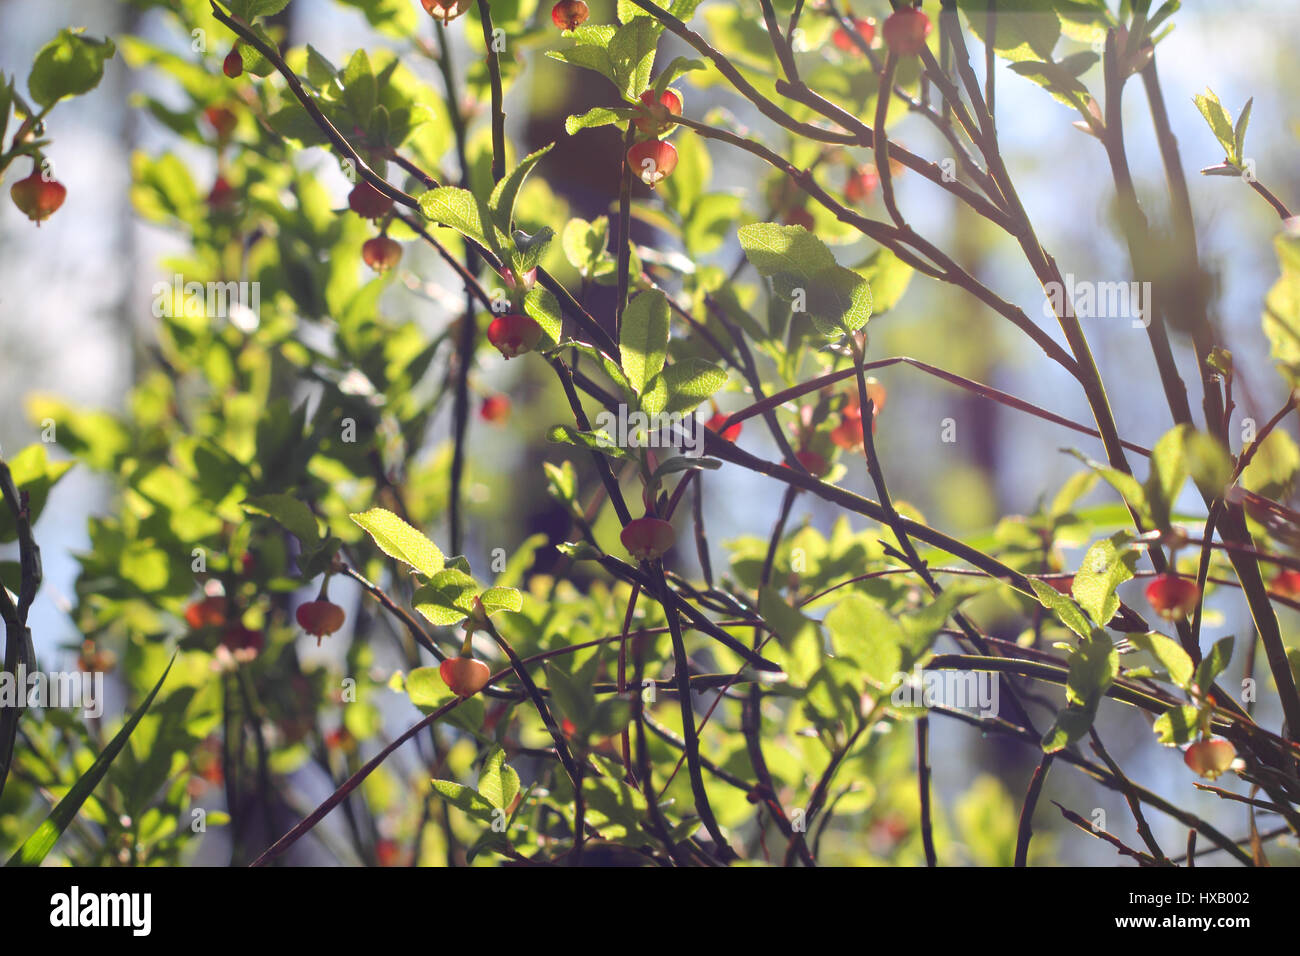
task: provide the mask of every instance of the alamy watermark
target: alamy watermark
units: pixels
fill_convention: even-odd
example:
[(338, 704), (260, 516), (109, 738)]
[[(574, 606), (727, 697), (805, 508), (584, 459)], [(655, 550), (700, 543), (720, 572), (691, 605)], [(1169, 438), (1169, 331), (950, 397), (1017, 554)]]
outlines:
[(639, 410), (629, 411), (626, 405), (620, 404), (616, 413), (605, 409), (595, 416), (594, 427), (605, 432), (615, 445), (624, 448), (678, 448), (685, 457), (699, 457), (703, 454), (705, 439), (705, 426), (694, 414), (668, 413), (649, 414)]
[(23, 706), (29, 708), (58, 708), (81, 709), (85, 718), (96, 719), (102, 716), (104, 708), (104, 673), (100, 671), (43, 672), (39, 671), (28, 672), (25, 663), (19, 663), (15, 672), (0, 671), (0, 708)]
[(1152, 295), (1150, 282), (1099, 282), (1076, 279), (1075, 275), (1066, 273), (1063, 283), (1049, 282), (1044, 287), (1047, 296), (1043, 308), (1044, 317), (1071, 316), (1079, 318), (1131, 318), (1133, 328), (1147, 328), (1151, 323)]
[(925, 670), (917, 666), (910, 674), (899, 672), (894, 675), (896, 686), (891, 696), (891, 702), (897, 707), (918, 707), (931, 708), (936, 706), (973, 712), (984, 718), (995, 716), (999, 713), (1000, 686), (996, 673), (984, 671)]
[(260, 322), (260, 282), (254, 281), (203, 282), (193, 281), (186, 282), (182, 274), (176, 273), (170, 281), (161, 281), (154, 284), (151, 291), (153, 296), (152, 313), (157, 318), (170, 318), (180, 316), (192, 318), (228, 318), (239, 330), (250, 333), (256, 330)]

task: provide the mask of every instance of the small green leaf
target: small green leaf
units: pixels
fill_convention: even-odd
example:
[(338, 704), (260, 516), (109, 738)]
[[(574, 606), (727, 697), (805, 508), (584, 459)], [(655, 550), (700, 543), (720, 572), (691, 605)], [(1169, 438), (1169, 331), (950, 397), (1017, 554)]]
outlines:
[(503, 811), (509, 808), (520, 788), (520, 780), (517, 772), (505, 763), (505, 751), (499, 746), (495, 746), (484, 761), (478, 780), (478, 793), (493, 806)]
[(665, 295), (657, 289), (641, 293), (630, 300), (623, 314), (620, 335), (620, 349), (621, 367), (635, 392), (640, 395), (647, 385), (664, 367), (669, 336), (669, 306)]
[(1097, 625), (1105, 627), (1118, 610), (1120, 602), (1115, 592), (1119, 585), (1133, 577), (1138, 553), (1129, 546), (1129, 536), (1121, 531), (1110, 538), (1096, 542), (1088, 550), (1074, 579), (1072, 592), (1075, 599)]
[(691, 411), (722, 388), (727, 379), (727, 373), (719, 367), (700, 358), (687, 358), (665, 367), (661, 375), (667, 390), (667, 401), (663, 412), (669, 414), (684, 414)]
[(472, 788), (448, 780), (432, 779), (433, 789), (449, 803), (474, 818), (490, 826), (494, 822), (498, 808)]
[(520, 163), (495, 186), (488, 203), (492, 213), (493, 220), (504, 233), (509, 233), (513, 226), (514, 210), (518, 194), (526, 178), (537, 164), (554, 146), (552, 142), (528, 155)]
[(1151, 655), (1164, 669), (1175, 684), (1180, 687), (1187, 688), (1192, 680), (1194, 668), (1191, 658), (1177, 642), (1163, 635), (1156, 633), (1126, 635), (1129, 641), (1134, 647)]
[(321, 542), (321, 538), (317, 522), (309, 507), (299, 499), (287, 494), (270, 494), (247, 499), (243, 504), (245, 510), (264, 515), (271, 518), (300, 540), (305, 551), (314, 552)]
[(427, 577), (431, 577), (444, 569), (445, 560), (442, 552), (427, 537), (394, 514), (382, 508), (375, 508), (363, 513), (350, 514), (351, 520), (367, 532), (384, 553), (407, 564)]
[(1206, 93), (1194, 95), (1193, 100), (1223, 149), (1225, 157), (1232, 158), (1235, 150), (1235, 135), (1230, 116), (1214, 92), (1207, 88)]
[(96, 87), (102, 78), (105, 61), (115, 54), (115, 46), (110, 39), (97, 40), (83, 35), (83, 28), (65, 29), (38, 52), (28, 79), (28, 88), (35, 103), (42, 107), (49, 107), (62, 98), (83, 94)]

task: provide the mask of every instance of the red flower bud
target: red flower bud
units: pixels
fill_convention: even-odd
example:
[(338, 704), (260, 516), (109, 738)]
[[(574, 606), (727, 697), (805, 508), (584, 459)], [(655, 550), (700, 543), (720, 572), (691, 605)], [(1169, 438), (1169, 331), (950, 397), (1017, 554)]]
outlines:
[(190, 604), (184, 612), (185, 620), (191, 629), (196, 630), (206, 627), (221, 626), (226, 622), (227, 600), (224, 596), (210, 596)]
[(677, 166), (678, 156), (675, 147), (669, 142), (657, 140), (648, 140), (632, 145), (627, 154), (627, 160), (634, 173), (644, 183), (652, 188), (669, 176)]
[(892, 13), (885, 21), (882, 32), (886, 43), (892, 51), (902, 56), (917, 55), (925, 45), (925, 40), (931, 30), (931, 24), (927, 15), (919, 9), (905, 8)]
[(582, 0), (560, 0), (553, 7), (551, 15), (553, 22), (557, 28), (564, 30), (572, 30), (586, 21), (589, 16), (589, 8), (587, 3)]
[(377, 272), (382, 273), (395, 267), (400, 260), (402, 253), (401, 245), (387, 236), (378, 236), (366, 241), (362, 247), (362, 253), (363, 259), (368, 266)]
[(1147, 600), (1161, 617), (1171, 621), (1180, 620), (1193, 610), (1200, 598), (1200, 591), (1194, 580), (1169, 573), (1156, 576), (1147, 587), (1145, 592)]
[(367, 219), (377, 219), (385, 215), (392, 209), (393, 200), (375, 188), (369, 182), (362, 180), (350, 192), (348, 202), (350, 208), (360, 216)]
[(233, 79), (239, 77), (243, 73), (244, 65), (242, 56), (236, 45), (225, 58), (223, 62), (223, 71), (226, 76)]
[[(875, 35), (875, 23), (873, 19), (852, 17), (850, 21), (855, 31), (866, 45), (870, 45)], [(832, 35), (832, 43), (840, 50), (846, 52), (852, 52), (860, 49), (849, 32), (842, 27), (838, 27)]]
[(1193, 743), (1185, 752), (1184, 759), (1187, 766), (1200, 776), (1213, 780), (1229, 769), (1236, 756), (1236, 750), (1232, 743), (1223, 739), (1208, 739)]
[(67, 190), (62, 184), (52, 179), (46, 180), (35, 170), (26, 178), (15, 182), (10, 191), (13, 202), (30, 220), (38, 224), (51, 216), (64, 202)]
[(734, 442), (741, 432), (743, 423), (739, 421), (723, 430), (723, 427), (729, 416), (719, 411), (706, 421), (705, 427), (718, 434), (725, 440)]
[(850, 174), (846, 182), (844, 194), (847, 201), (854, 204), (859, 204), (869, 199), (879, 185), (879, 175), (874, 165), (867, 164), (860, 167)]
[(669, 522), (648, 515), (630, 522), (621, 531), (620, 539), (631, 555), (638, 560), (651, 560), (659, 558), (671, 548), (675, 539), (675, 532)]
[(510, 399), (506, 395), (498, 393), (484, 398), (480, 408), (480, 417), (487, 422), (498, 424), (504, 423), (509, 417), (511, 409)]
[(309, 634), (318, 638), (332, 634), (341, 628), (345, 619), (345, 610), (327, 600), (317, 600), (302, 604), (297, 608), (296, 618), (300, 626)]
[(514, 313), (495, 316), (488, 328), (487, 335), (491, 344), (497, 348), (507, 360), (534, 349), (542, 336), (542, 328), (531, 317)]
[(222, 107), (212, 106), (205, 109), (204, 116), (207, 122), (214, 128), (221, 143), (229, 140), (237, 124), (237, 116), (230, 110)]
[(490, 671), (487, 665), (481, 661), (468, 657), (457, 657), (444, 660), (440, 665), (439, 672), (444, 682), (453, 693), (460, 697), (469, 697), (481, 690), (488, 683)]
[(644, 135), (655, 135), (663, 132), (672, 127), (672, 117), (682, 115), (682, 102), (679, 96), (671, 90), (665, 90), (656, 103), (652, 90), (646, 90), (639, 98), (642, 105), (640, 109), (641, 115), (633, 120), (638, 131)]
[(431, 16), (445, 24), (464, 13), (468, 9), (470, 0), (421, 0), (422, 6)]

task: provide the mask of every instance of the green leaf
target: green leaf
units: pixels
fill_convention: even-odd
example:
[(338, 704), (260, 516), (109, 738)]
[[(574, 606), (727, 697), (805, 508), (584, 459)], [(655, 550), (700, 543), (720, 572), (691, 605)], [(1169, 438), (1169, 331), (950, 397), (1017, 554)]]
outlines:
[(344, 68), (342, 78), (343, 90), (342, 101), (352, 115), (353, 121), (364, 130), (369, 126), (372, 113), (377, 106), (377, 86), (375, 76), (368, 55), (364, 49), (357, 49)]
[(603, 216), (591, 222), (578, 218), (570, 219), (561, 234), (561, 243), (566, 259), (584, 277), (590, 277), (606, 254), (608, 239), (608, 218)]
[(435, 544), (419, 531), (408, 524), (396, 515), (382, 508), (375, 508), (362, 513), (349, 514), (350, 519), (368, 533), (380, 549), (386, 554), (405, 563), (427, 577), (432, 577), (444, 569), (445, 557)]
[(1213, 499), (1222, 497), (1232, 479), (1234, 465), (1228, 452), (1218, 440), (1207, 433), (1199, 431), (1189, 431), (1184, 437), (1184, 460), (1187, 471), (1198, 489), (1205, 497)]
[(874, 252), (864, 261), (854, 268), (855, 272), (867, 281), (871, 292), (872, 314), (882, 314), (895, 307), (905, 292), (914, 273), (914, 269), (895, 255), (891, 250), (881, 247)]
[(1195, 682), (1202, 691), (1208, 691), (1218, 677), (1226, 668), (1230, 662), (1235, 642), (1234, 636), (1227, 636), (1215, 642), (1197, 667), (1195, 675)]
[(166, 668), (142, 703), (134, 711), (109, 743), (35, 831), (9, 859), (6, 866), (35, 866), (40, 864), (75, 817), (85, 801), (94, 791), (126, 744), (139, 723), (149, 709), (168, 675), (175, 660), (174, 652)]
[(1185, 436), (1194, 430), (1188, 425), (1180, 425), (1169, 431), (1158, 440), (1152, 451), (1150, 473), (1144, 489), (1152, 517), (1158, 528), (1165, 530), (1169, 529), (1173, 504), (1188, 476), (1184, 455)]
[(1091, 460), (1075, 449), (1069, 449), (1069, 453), (1073, 455), (1099, 475), (1117, 491), (1128, 505), (1141, 517), (1146, 521), (1150, 520), (1151, 512), (1143, 486), (1131, 475)]
[[(1029, 59), (1049, 60), (1061, 33), (1061, 24), (1055, 12), (1060, 0), (1017, 0), (1008, 7), (1000, 3), (996, 8), (1002, 15), (995, 17), (993, 45), (995, 51), (1000, 57), (1014, 62)], [(958, 0), (958, 6), (966, 15), (967, 24), (971, 33), (984, 43), (989, 22), (987, 0)]]
[[(46, 446), (42, 444), (34, 444), (20, 451), (8, 464), (11, 477), (18, 491), (28, 495), (27, 505), (29, 522), (34, 525), (46, 505), (50, 491), (73, 466), (73, 461), (50, 462), (47, 457)], [(0, 543), (16, 540), (17, 528), (12, 510), (0, 500)]]
[(1051, 586), (1040, 580), (1030, 580), (1042, 606), (1052, 611), (1065, 626), (1081, 637), (1087, 638), (1091, 632), (1091, 626), (1077, 604), (1068, 596), (1061, 593)]
[(481, 587), (473, 577), (459, 568), (447, 567), (432, 575), (428, 583), (417, 589), (412, 599), (414, 609), (436, 626), (454, 626), (467, 617), (474, 609), (473, 599), (479, 594)]
[(664, 367), (669, 336), (669, 306), (666, 296), (658, 290), (639, 293), (629, 301), (623, 315), (620, 333), (620, 349), (621, 367), (635, 392), (640, 395), (647, 385)]
[(441, 678), (438, 667), (420, 667), (412, 670), (405, 676), (405, 690), (413, 704), (418, 708), (431, 710), (442, 703), (449, 695), (448, 688)]
[(489, 204), (494, 222), (504, 232), (509, 233), (513, 227), (514, 210), (518, 194), (526, 178), (537, 164), (554, 146), (552, 142), (528, 155), (508, 174), (496, 185), (489, 200)]
[(655, 19), (639, 17), (619, 27), (609, 43), (608, 52), (613, 71), (615, 84), (626, 99), (633, 100), (649, 87), (657, 43), (663, 28)]
[(321, 538), (317, 521), (308, 506), (300, 500), (288, 494), (270, 494), (247, 499), (243, 504), (244, 510), (270, 517), (300, 540), (305, 552), (314, 551), (321, 542)]
[(603, 430), (583, 431), (574, 426), (564, 425), (556, 425), (548, 430), (546, 436), (548, 441), (559, 444), (569, 444), (594, 450), (614, 458), (628, 458), (627, 452), (621, 447)]
[(1089, 638), (1080, 642), (1070, 655), (1066, 688), (1067, 702), (1082, 707), (1095, 707), (1118, 674), (1119, 666), (1119, 653), (1104, 631), (1096, 630)]
[(772, 279), (774, 291), (797, 311), (806, 311), (823, 334), (834, 334), (861, 328), (871, 316), (872, 298), (870, 286), (861, 275), (838, 264), (824, 243), (801, 226), (785, 226), (774, 223), (757, 223), (740, 227), (738, 237), (745, 254), (760, 274)]
[(563, 322), (560, 306), (552, 293), (540, 286), (536, 286), (527, 292), (524, 301), (524, 312), (537, 322), (550, 343), (558, 345), (562, 336)]
[(727, 379), (727, 373), (719, 367), (700, 358), (686, 358), (664, 368), (660, 376), (667, 390), (667, 400), (663, 411), (668, 414), (684, 414), (691, 411), (722, 388)]
[(1234, 127), (1233, 149), (1230, 155), (1233, 162), (1240, 167), (1244, 161), (1244, 140), (1253, 105), (1253, 97), (1250, 97), (1244, 106)]
[(1044, 753), (1056, 753), (1080, 739), (1087, 734), (1095, 719), (1096, 709), (1070, 705), (1059, 711), (1053, 725), (1045, 734), (1041, 743)]
[(1182, 688), (1188, 688), (1193, 676), (1194, 666), (1189, 654), (1175, 641), (1159, 633), (1127, 634), (1128, 641), (1136, 648), (1151, 655), (1168, 674), (1173, 683)]
[(907, 639), (901, 627), (883, 606), (859, 592), (851, 592), (824, 617), (836, 652), (855, 661), (875, 684), (882, 687), (891, 687), (902, 670), (902, 647)]
[(1216, 95), (1207, 87), (1206, 93), (1194, 95), (1193, 100), (1223, 149), (1225, 158), (1232, 159), (1235, 151), (1235, 134), (1230, 116)]
[(518, 612), (522, 609), (522, 597), (520, 591), (513, 587), (504, 587), (499, 586), (489, 588), (483, 591), (479, 598), (486, 614), (491, 615), (502, 610)]
[(1199, 720), (1199, 712), (1196, 707), (1189, 705), (1175, 705), (1154, 721), (1153, 728), (1160, 743), (1169, 746), (1177, 746), (1189, 743), (1197, 731)]
[(419, 196), (419, 201), (422, 213), (430, 220), (452, 228), (481, 245), (492, 250), (502, 261), (510, 261), (503, 248), (503, 236), (497, 233), (491, 216), (482, 202), (466, 189), (444, 186), (429, 190)]
[(110, 39), (97, 40), (83, 35), (84, 28), (65, 29), (38, 52), (28, 79), (28, 88), (35, 103), (42, 107), (48, 107), (65, 97), (83, 94), (96, 87), (102, 79), (104, 62), (115, 54), (115, 46)]
[(637, 110), (630, 108), (593, 107), (583, 114), (574, 114), (567, 117), (565, 123), (566, 133), (571, 136), (582, 130), (601, 127), (627, 121), (638, 115)]
[(546, 253), (555, 233), (548, 225), (531, 235), (517, 228), (511, 235), (513, 246), (509, 261), (515, 273), (519, 275), (525, 274), (536, 268)]
[(1138, 553), (1129, 546), (1129, 535), (1125, 532), (1119, 532), (1110, 538), (1098, 541), (1089, 548), (1074, 579), (1072, 592), (1075, 599), (1098, 626), (1105, 627), (1118, 610), (1120, 602), (1115, 592), (1119, 585), (1133, 577)]
[(474, 789), (449, 780), (432, 779), (433, 789), (449, 803), (474, 818), (490, 826), (495, 821), (498, 808)]
[(495, 746), (484, 761), (478, 780), (478, 792), (491, 805), (502, 810), (507, 810), (520, 790), (520, 780), (517, 772), (505, 763), (505, 751), (499, 746)]

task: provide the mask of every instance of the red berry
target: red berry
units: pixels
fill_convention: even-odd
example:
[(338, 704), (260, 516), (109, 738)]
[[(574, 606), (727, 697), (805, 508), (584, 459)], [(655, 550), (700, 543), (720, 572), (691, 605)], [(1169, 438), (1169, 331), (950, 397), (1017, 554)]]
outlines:
[(672, 547), (675, 539), (675, 533), (670, 523), (661, 519), (647, 516), (629, 522), (622, 530), (620, 537), (623, 544), (634, 558), (643, 561), (657, 559)]
[(857, 204), (868, 200), (879, 186), (879, 176), (873, 164), (866, 164), (850, 174), (846, 182), (844, 193), (846, 200), (851, 203)]
[(430, 15), (446, 24), (462, 14), (468, 9), (470, 0), (421, 0), (423, 7)]
[(496, 347), (507, 360), (534, 349), (542, 336), (542, 328), (531, 317), (513, 313), (496, 316), (488, 326), (487, 335), (492, 345)]
[(480, 408), (480, 415), (483, 420), (497, 424), (501, 424), (508, 420), (511, 409), (510, 399), (504, 394), (497, 393), (484, 398)]
[(38, 224), (47, 219), (62, 205), (66, 197), (66, 188), (60, 183), (52, 179), (47, 180), (34, 169), (27, 178), (15, 182), (10, 191), (14, 203), (30, 220)]
[(224, 176), (218, 176), (215, 181), (207, 199), (209, 206), (219, 210), (227, 209), (234, 205), (236, 197), (233, 187)]
[(717, 433), (725, 440), (734, 442), (741, 432), (743, 423), (738, 422), (724, 429), (722, 428), (729, 416), (722, 412), (716, 412), (705, 424), (706, 428)]
[(223, 71), (228, 78), (237, 78), (243, 73), (244, 65), (242, 56), (236, 45), (225, 58), (223, 62)]
[(796, 458), (810, 474), (816, 477), (822, 477), (829, 469), (829, 463), (819, 454), (810, 450), (801, 450), (796, 453)]
[(551, 17), (556, 27), (565, 30), (572, 30), (586, 21), (589, 16), (589, 6), (582, 0), (561, 0), (553, 6)]
[(400, 260), (402, 253), (401, 245), (387, 236), (378, 236), (366, 241), (363, 245), (362, 250), (363, 259), (368, 266), (377, 272), (382, 273), (394, 268)]
[(481, 661), (468, 657), (458, 657), (445, 660), (440, 665), (439, 672), (444, 682), (453, 693), (460, 697), (470, 697), (486, 686), (491, 675), (488, 666)]
[(1287, 569), (1280, 572), (1271, 582), (1274, 592), (1284, 597), (1293, 598), (1300, 596), (1300, 571)]
[(682, 102), (679, 96), (671, 90), (665, 90), (656, 103), (653, 91), (647, 90), (640, 95), (641, 113), (634, 121), (637, 130), (644, 135), (657, 135), (672, 127), (672, 116), (680, 116), (682, 112)]
[(237, 124), (237, 116), (230, 110), (222, 107), (212, 106), (205, 109), (204, 114), (205, 118), (217, 133), (219, 141), (224, 142), (229, 140)]
[(187, 624), (195, 631), (205, 627), (221, 626), (226, 622), (227, 600), (224, 596), (210, 596), (190, 604), (186, 609), (184, 614)]
[(677, 165), (678, 157), (675, 147), (669, 142), (651, 139), (635, 144), (628, 150), (627, 161), (641, 181), (652, 188), (671, 174)]
[(388, 213), (392, 209), (393, 200), (375, 188), (367, 181), (361, 181), (350, 192), (348, 200), (349, 207), (360, 216), (367, 219), (377, 219)]
[(1147, 600), (1161, 617), (1171, 621), (1180, 620), (1193, 610), (1200, 598), (1200, 591), (1194, 580), (1173, 574), (1167, 573), (1156, 576), (1147, 587), (1145, 592)]
[(1213, 780), (1230, 768), (1236, 757), (1235, 748), (1231, 742), (1223, 739), (1208, 739), (1193, 743), (1185, 752), (1184, 759), (1187, 766), (1200, 776)]
[[(846, 450), (852, 450), (863, 446), (864, 440), (862, 421), (860, 415), (853, 415), (846, 409), (842, 416), (841, 423), (834, 428), (830, 433), (832, 441), (839, 447)], [(876, 432), (876, 419), (873, 415), (872, 422), (872, 434)], [(811, 473), (820, 474), (806, 464)], [(821, 456), (816, 456), (819, 461)]]
[(902, 56), (916, 55), (924, 48), (926, 38), (931, 30), (931, 24), (927, 15), (919, 9), (905, 8), (892, 13), (885, 21), (882, 32), (886, 43), (892, 51)]
[(229, 626), (224, 630), (220, 643), (239, 658), (250, 659), (255, 656), (264, 646), (265, 641), (263, 631), (251, 629), (237, 623)]
[[(851, 22), (856, 32), (862, 39), (865, 44), (870, 45), (875, 35), (875, 25), (874, 20), (867, 18), (856, 18), (851, 18)], [(832, 42), (840, 51), (851, 52), (860, 49), (849, 32), (842, 27), (838, 27), (832, 35)]]
[(297, 609), (296, 618), (300, 626), (309, 634), (318, 638), (333, 634), (341, 628), (345, 619), (345, 612), (343, 608), (327, 600), (317, 600), (300, 605)]

